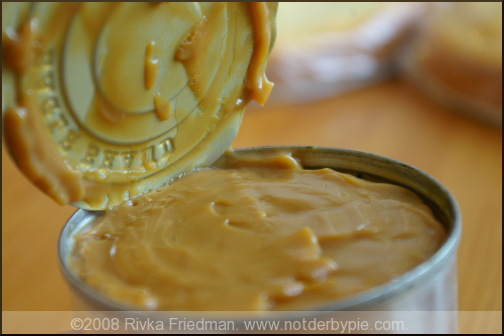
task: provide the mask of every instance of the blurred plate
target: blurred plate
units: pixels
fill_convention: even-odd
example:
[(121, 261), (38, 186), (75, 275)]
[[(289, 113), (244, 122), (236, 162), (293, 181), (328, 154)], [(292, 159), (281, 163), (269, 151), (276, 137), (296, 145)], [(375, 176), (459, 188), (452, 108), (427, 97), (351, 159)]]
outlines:
[(426, 25), (422, 33), (418, 37), (407, 52), (403, 61), (403, 66), (406, 74), (417, 86), (431, 97), (455, 111), (497, 126), (502, 126), (502, 2), (462, 2), (449, 4), (444, 8), (440, 9)]
[(269, 102), (299, 102), (322, 98), (365, 86), (378, 82), (390, 76), (395, 68), (395, 59), (404, 42), (412, 35), (419, 22), (425, 19), (432, 9), (433, 4), (414, 2), (405, 3), (385, 2), (381, 3), (361, 2), (332, 2), (328, 3), (310, 2), (280, 2), (277, 20), (277, 37), (267, 71), (268, 77), (276, 84)]

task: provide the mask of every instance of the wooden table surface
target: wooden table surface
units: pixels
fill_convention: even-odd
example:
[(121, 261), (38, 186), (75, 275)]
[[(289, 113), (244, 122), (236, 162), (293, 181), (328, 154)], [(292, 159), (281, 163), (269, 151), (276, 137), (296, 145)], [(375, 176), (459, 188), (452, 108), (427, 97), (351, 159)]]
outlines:
[[(353, 149), (374, 153), (401, 161), (416, 167), (436, 178), (450, 190), (458, 201), (463, 217), (463, 236), (458, 255), (459, 307), (460, 311), (502, 311), (502, 131), (452, 113), (427, 99), (413, 88), (398, 79), (354, 92), (312, 103), (249, 109), (246, 113), (238, 136), (233, 144), (233, 148), (264, 145), (317, 145)], [(13, 164), (4, 147), (2, 149), (2, 311), (71, 311), (72, 307), (70, 294), (58, 268), (57, 257), (57, 242), (59, 233), (64, 223), (75, 210), (72, 206), (60, 207), (40, 192), (21, 175)], [(459, 323), (462, 332), (502, 332), (502, 320), (483, 313), (477, 320), (463, 319)]]

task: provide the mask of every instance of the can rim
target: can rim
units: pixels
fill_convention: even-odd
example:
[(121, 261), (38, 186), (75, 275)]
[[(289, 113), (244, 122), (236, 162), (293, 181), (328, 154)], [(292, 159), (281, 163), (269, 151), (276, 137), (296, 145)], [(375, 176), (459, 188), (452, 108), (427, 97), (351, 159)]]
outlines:
[[(425, 172), (399, 161), (375, 154), (353, 150), (328, 147), (306, 146), (261, 146), (236, 149), (232, 151), (239, 156), (256, 153), (264, 154), (289, 153), (298, 160), (316, 152), (320, 156), (337, 154), (347, 159), (351, 157), (357, 159), (356, 164), (363, 162), (359, 160), (367, 160), (371, 163), (398, 168), (404, 173), (419, 177), (430, 183), (430, 187), (434, 188), (444, 196), (447, 208), (443, 209), (439, 204), (434, 204), (447, 214), (448, 214), (442, 223), (447, 230), (448, 235), (444, 243), (431, 257), (407, 272), (384, 284), (342, 299), (333, 300), (323, 304), (307, 307), (309, 311), (345, 311), (360, 310), (385, 301), (424, 280), (436, 270), (441, 263), (450, 258), (459, 245), (461, 234), (461, 214), (460, 209), (455, 199), (451, 194), (441, 183)], [(75, 222), (83, 223), (86, 218), (92, 218), (104, 211), (93, 211), (78, 209), (65, 224), (59, 237), (58, 253), (60, 268), (65, 278), (71, 286), (77, 289), (80, 293), (89, 297), (98, 304), (111, 311), (138, 311), (119, 304), (100, 295), (74, 276), (66, 266), (65, 258), (68, 254), (68, 247), (65, 240), (69, 240), (76, 227)], [(308, 169), (315, 169), (317, 165), (308, 165), (301, 161), (303, 168)], [(419, 191), (413, 190), (417, 195)], [(419, 195), (425, 199), (425, 195)]]

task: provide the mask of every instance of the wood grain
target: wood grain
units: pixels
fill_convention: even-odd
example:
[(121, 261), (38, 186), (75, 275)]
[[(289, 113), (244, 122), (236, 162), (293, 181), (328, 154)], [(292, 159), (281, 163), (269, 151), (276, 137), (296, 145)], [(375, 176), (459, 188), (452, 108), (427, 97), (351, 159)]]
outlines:
[[(402, 81), (391, 81), (386, 83), (344, 95), (312, 103), (254, 108), (247, 111), (237, 138), (233, 144), (234, 148), (264, 145), (314, 145), (354, 149), (378, 154), (404, 162), (427, 172), (447, 187), (457, 199), (463, 215), (463, 237), (458, 254), (459, 296), (459, 308), (463, 311), (502, 311), (502, 131), (455, 114), (432, 102)], [(23, 311), (72, 310), (71, 297), (58, 268), (57, 243), (60, 230), (75, 209), (69, 206), (59, 207), (30, 184), (17, 170), (3, 145), (2, 157), (2, 309), (6, 311), (19, 310)], [(486, 318), (484, 313), (475, 321), (461, 321), (461, 331), (503, 330), (496, 318)]]

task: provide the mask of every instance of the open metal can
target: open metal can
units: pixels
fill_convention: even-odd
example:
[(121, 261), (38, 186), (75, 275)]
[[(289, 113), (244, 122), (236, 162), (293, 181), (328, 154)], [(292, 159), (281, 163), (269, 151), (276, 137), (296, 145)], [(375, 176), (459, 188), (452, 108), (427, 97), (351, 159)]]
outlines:
[[(371, 319), (392, 320), (402, 319), (408, 321), (407, 329), (399, 330), (382, 330), (381, 332), (421, 333), (457, 333), (457, 296), (456, 253), (461, 233), (461, 214), (455, 199), (438, 181), (417, 169), (403, 163), (377, 155), (352, 150), (321, 147), (303, 147), (299, 146), (281, 147), (272, 146), (237, 149), (233, 151), (239, 158), (255, 157), (259, 155), (290, 154), (306, 169), (330, 168), (337, 171), (350, 174), (368, 181), (383, 182), (402, 186), (416, 193), (430, 208), (446, 230), (447, 237), (444, 243), (434, 255), (413, 269), (389, 282), (361, 293), (340, 300), (327, 302), (311, 312), (288, 312), (281, 315), (271, 312), (261, 312), (260, 319), (280, 318), (283, 320), (300, 321), (307, 318), (332, 319), (336, 316), (340, 319), (353, 320)], [(59, 240), (59, 256), (62, 272), (78, 302), (82, 308), (90, 313), (95, 312), (122, 312), (134, 319), (153, 317), (142, 312), (133, 312), (128, 308), (107, 299), (89, 287), (70, 271), (67, 261), (73, 247), (73, 234), (100, 217), (103, 212), (96, 212), (80, 209), (72, 216), (64, 227)], [(162, 312), (161, 318), (171, 322), (175, 315), (181, 317), (180, 312)], [(247, 320), (238, 318), (231, 312), (225, 317), (242, 324)], [(185, 331), (176, 328), (170, 323), (165, 325), (164, 332), (175, 331)], [(187, 312), (184, 318), (195, 318), (197, 312)], [(358, 332), (367, 332), (361, 328)], [(373, 333), (380, 332), (376, 328)], [(219, 317), (224, 317), (221, 311)]]

